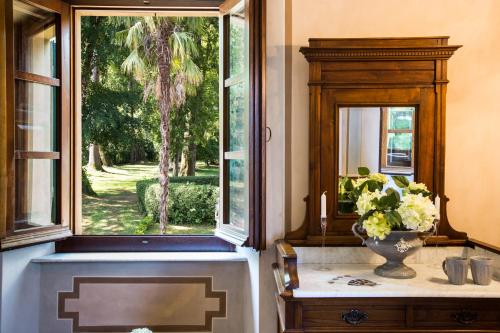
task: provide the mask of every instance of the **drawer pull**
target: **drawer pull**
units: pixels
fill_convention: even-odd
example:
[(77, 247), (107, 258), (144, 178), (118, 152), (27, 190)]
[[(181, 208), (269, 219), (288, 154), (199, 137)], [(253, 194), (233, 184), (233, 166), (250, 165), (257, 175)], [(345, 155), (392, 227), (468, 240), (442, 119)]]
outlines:
[(347, 323), (353, 325), (357, 325), (361, 323), (367, 319), (368, 317), (367, 313), (361, 311), (356, 309), (351, 309), (351, 310), (342, 314), (342, 320), (343, 320)]
[(466, 310), (463, 310), (452, 314), (452, 318), (457, 322), (463, 325), (469, 325), (476, 321), (478, 316), (477, 312), (470, 311)]

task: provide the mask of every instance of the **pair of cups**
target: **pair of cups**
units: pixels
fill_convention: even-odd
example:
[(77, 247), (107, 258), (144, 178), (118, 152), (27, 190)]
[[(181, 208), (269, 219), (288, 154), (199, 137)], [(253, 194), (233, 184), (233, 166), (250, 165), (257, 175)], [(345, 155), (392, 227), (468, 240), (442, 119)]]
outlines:
[[(449, 283), (456, 285), (461, 285), (466, 284), (469, 264), (468, 258), (463, 257), (447, 257), (442, 264), (443, 270), (448, 277)], [(474, 256), (470, 258), (470, 264), (474, 283), (480, 285), (488, 285), (491, 283), (493, 272), (493, 259), (491, 258), (480, 256)]]

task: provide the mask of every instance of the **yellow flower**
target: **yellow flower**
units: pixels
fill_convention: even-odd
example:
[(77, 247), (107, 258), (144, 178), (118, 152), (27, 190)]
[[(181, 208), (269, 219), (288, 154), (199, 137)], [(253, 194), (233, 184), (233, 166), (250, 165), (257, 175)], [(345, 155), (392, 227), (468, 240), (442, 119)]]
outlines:
[(384, 174), (378, 173), (374, 173), (369, 175), (369, 179), (372, 180), (376, 181), (376, 182), (384, 184), (384, 185), (388, 183), (388, 179)]
[(375, 212), (375, 213), (366, 219), (363, 223), (363, 227), (366, 231), (369, 237), (379, 238), (381, 240), (385, 239), (387, 235), (391, 234), (391, 228), (388, 223), (383, 213), (379, 212)]

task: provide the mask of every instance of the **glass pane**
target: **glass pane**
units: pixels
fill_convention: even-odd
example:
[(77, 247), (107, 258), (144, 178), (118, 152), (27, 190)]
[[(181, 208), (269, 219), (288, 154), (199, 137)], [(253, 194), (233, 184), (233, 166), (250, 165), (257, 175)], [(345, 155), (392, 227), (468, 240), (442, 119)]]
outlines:
[(14, 39), (14, 48), (16, 69), (19, 70), (45, 76), (56, 77), (56, 29), (55, 25), (56, 19), (56, 14), (44, 10), (19, 1), (13, 1)]
[(56, 135), (57, 123), (57, 87), (17, 80), (16, 79), (15, 94), (16, 101), (15, 106), (16, 130), (16, 149), (28, 151), (57, 151), (57, 139)]
[(229, 223), (232, 225), (243, 229), (245, 226), (246, 215), (245, 217), (246, 208), (245, 210), (247, 199), (246, 195), (245, 176), (245, 160), (229, 160), (229, 196), (228, 200), (229, 208)]
[(16, 160), (16, 203), (15, 230), (21, 230), (35, 227), (48, 226), (55, 224), (57, 219), (57, 195), (57, 179), (56, 175), (57, 161), (53, 160), (31, 159), (33, 160)]
[(245, 19), (244, 6), (242, 9), (236, 12), (230, 14), (229, 25), (229, 57), (230, 67), (229, 71), (230, 77), (233, 77), (244, 72), (245, 66)]
[(413, 127), (413, 121), (414, 117), (413, 117), (415, 109), (414, 107), (389, 107), (388, 110), (388, 129), (407, 130), (411, 130)]
[(241, 83), (234, 85), (229, 88), (229, 151), (239, 151), (244, 149), (246, 141), (245, 142), (246, 114), (246, 101), (244, 91), (244, 84), (242, 81)]
[(412, 153), (412, 133), (388, 133), (388, 137), (387, 158), (387, 166), (402, 167), (411, 167)]

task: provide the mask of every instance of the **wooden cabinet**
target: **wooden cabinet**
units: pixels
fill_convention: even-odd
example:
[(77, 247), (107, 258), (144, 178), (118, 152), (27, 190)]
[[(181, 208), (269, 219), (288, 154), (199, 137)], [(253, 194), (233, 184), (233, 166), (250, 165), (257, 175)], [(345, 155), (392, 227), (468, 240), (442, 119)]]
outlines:
[(284, 297), (283, 317), (293, 315), (289, 321), (283, 323), (285, 327), (281, 327), (281, 332), (421, 332), (500, 332), (500, 299), (485, 299), (403, 298), (336, 298), (314, 299), (297, 299)]
[(316, 297), (307, 298), (295, 297), (293, 291), (300, 286), (297, 257), (292, 246), (284, 241), (277, 241), (277, 260), (273, 266), (275, 279), (277, 288), (276, 301), (279, 323), (279, 332), (290, 333), (366, 332), (411, 332), (415, 333), (430, 332), (500, 332), (500, 298), (448, 297)]

